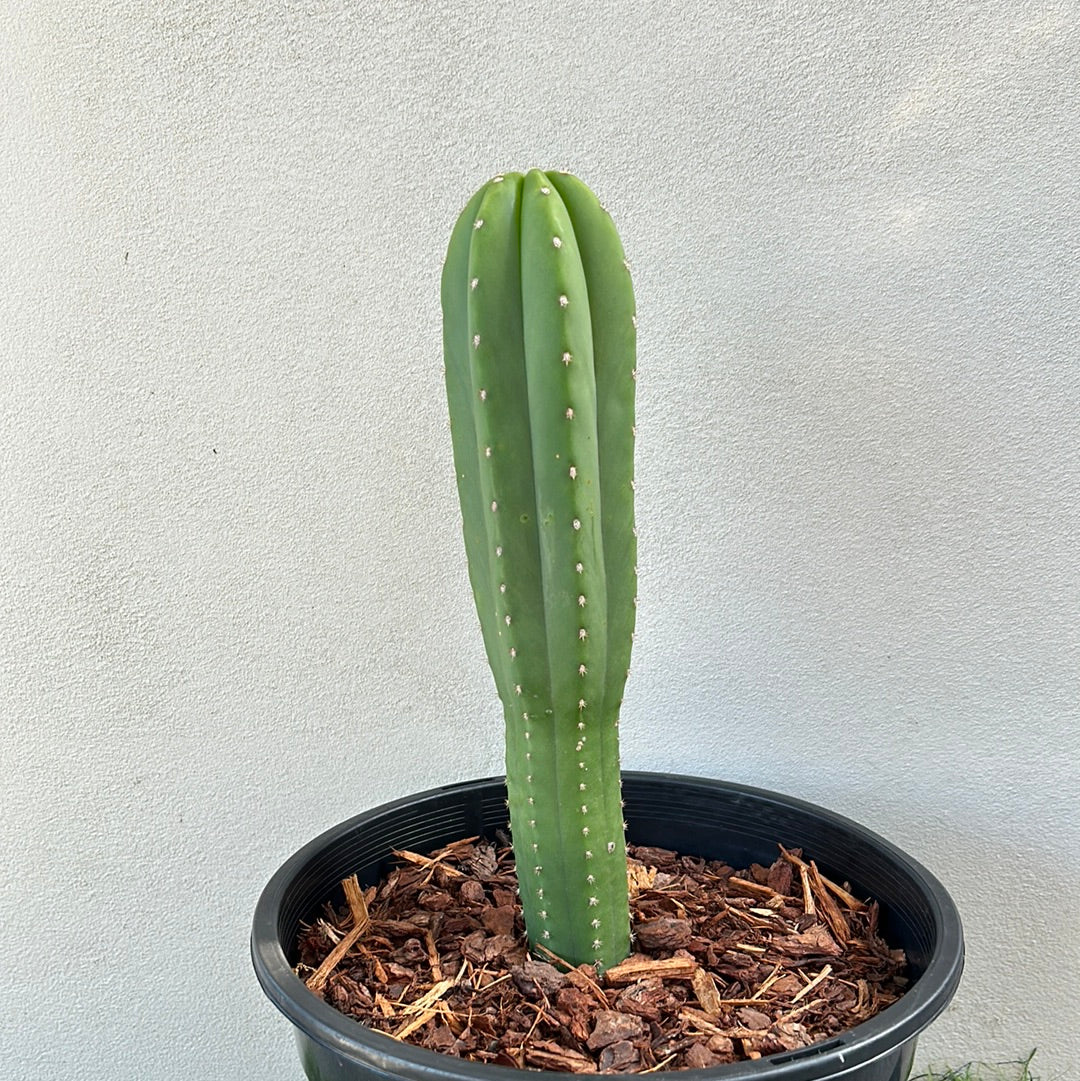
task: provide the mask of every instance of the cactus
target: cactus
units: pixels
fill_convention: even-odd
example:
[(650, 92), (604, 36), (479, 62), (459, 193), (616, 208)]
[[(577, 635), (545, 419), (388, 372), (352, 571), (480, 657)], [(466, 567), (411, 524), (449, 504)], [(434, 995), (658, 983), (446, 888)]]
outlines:
[(593, 963), (602, 969), (622, 960), (629, 950), (627, 871), (619, 770), (618, 717), (628, 671), (635, 614), (636, 558), (633, 501), (633, 467), (636, 318), (630, 275), (615, 226), (587, 186), (567, 173), (533, 171), (494, 177), (469, 201), (453, 230), (442, 275), (444, 349), (453, 449), (470, 577), (487, 651), (505, 714), (507, 787), (519, 887), (529, 940), (572, 964)]

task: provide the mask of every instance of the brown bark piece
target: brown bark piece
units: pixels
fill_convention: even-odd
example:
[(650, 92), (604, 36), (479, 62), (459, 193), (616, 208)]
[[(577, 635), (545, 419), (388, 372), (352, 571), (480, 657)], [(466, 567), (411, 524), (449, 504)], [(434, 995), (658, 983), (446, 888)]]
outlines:
[(590, 1050), (597, 1050), (616, 1042), (625, 1040), (630, 1041), (639, 1038), (644, 1034), (645, 1026), (641, 1018), (635, 1015), (609, 1010), (596, 1011), (594, 1018), (594, 1027), (586, 1043)]
[(810, 957), (836, 957), (842, 953), (842, 949), (832, 937), (827, 928), (821, 924), (814, 924), (805, 931), (773, 939), (772, 945), (775, 949), (794, 959), (802, 959)]
[(591, 996), (575, 987), (567, 987), (557, 992), (556, 1003), (558, 1010), (566, 1016), (565, 1025), (577, 1042), (584, 1044), (588, 1038), (591, 1026), (591, 1014), (597, 1008)]
[(793, 881), (793, 873), (792, 864), (780, 857), (770, 868), (765, 883), (778, 895), (786, 896), (790, 894)]
[(452, 895), (448, 892), (444, 890), (437, 890), (428, 892), (422, 895), (419, 900), (419, 904), (424, 908), (433, 911), (443, 911), (449, 908), (455, 903)]
[(554, 996), (559, 991), (567, 985), (567, 977), (551, 964), (526, 957), (521, 966), (513, 968), (511, 974), (518, 988), (530, 999)]
[(508, 936), (513, 934), (516, 916), (516, 910), (511, 906), (503, 906), (499, 907), (489, 906), (482, 911), (481, 920), (485, 929), (495, 936)]
[(758, 1010), (752, 1007), (747, 1006), (740, 1008), (737, 1012), (737, 1016), (746, 1028), (756, 1031), (763, 1031), (768, 1029), (772, 1023), (772, 1018)]
[(602, 1049), (598, 1061), (599, 1070), (603, 1073), (618, 1073), (633, 1072), (640, 1061), (640, 1054), (636, 1046), (627, 1039), (610, 1044)]
[(713, 1067), (730, 1061), (730, 1041), (728, 1041), (728, 1053), (718, 1052), (711, 1049), (707, 1042), (693, 1044), (686, 1052), (684, 1063), (687, 1068), (696, 1069)]
[(693, 937), (693, 929), (689, 920), (672, 917), (661, 917), (641, 922), (635, 926), (636, 939), (640, 948), (648, 951), (663, 950), (674, 950), (688, 945)]
[(635, 1014), (648, 1021), (659, 1022), (663, 1014), (671, 1012), (677, 1003), (676, 998), (660, 978), (651, 978), (639, 981), (625, 988), (616, 998), (616, 1008), (626, 1013)]
[(525, 1050), (525, 1059), (527, 1064), (539, 1069), (579, 1073), (591, 1072), (595, 1070), (594, 1060), (589, 1056), (549, 1041), (537, 1041)]

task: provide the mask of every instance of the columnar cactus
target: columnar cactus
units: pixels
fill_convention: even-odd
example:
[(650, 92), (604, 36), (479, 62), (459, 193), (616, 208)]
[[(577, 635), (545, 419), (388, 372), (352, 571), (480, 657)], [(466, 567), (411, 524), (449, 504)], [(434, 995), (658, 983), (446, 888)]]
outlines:
[(505, 713), (507, 784), (519, 885), (529, 939), (569, 962), (611, 966), (630, 949), (626, 856), (621, 804), (617, 721), (629, 664), (635, 615), (636, 551), (633, 504), (633, 468), (636, 317), (630, 276), (616, 228), (587, 186), (567, 173), (533, 171), (492, 178), (467, 204), (452, 234), (441, 280), (446, 376), (455, 463), (470, 576), (488, 655)]

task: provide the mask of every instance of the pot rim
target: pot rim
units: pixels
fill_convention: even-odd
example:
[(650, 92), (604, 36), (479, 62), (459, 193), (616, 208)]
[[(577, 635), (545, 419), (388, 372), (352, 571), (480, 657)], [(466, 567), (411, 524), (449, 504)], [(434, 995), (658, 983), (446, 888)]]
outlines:
[[(899, 1000), (870, 1019), (810, 1047), (716, 1067), (657, 1072), (697, 1081), (719, 1077), (726, 1081), (749, 1081), (767, 1076), (774, 1081), (801, 1081), (813, 1077), (840, 1077), (890, 1053), (918, 1035), (945, 1009), (959, 983), (965, 957), (960, 916), (944, 885), (921, 864), (875, 832), (842, 815), (794, 797), (732, 782), (660, 772), (623, 771), (623, 783), (674, 784), (704, 793), (732, 795), (773, 804), (849, 831), (881, 852), (916, 887), (931, 913), (938, 940), (925, 970)], [(409, 1044), (370, 1029), (343, 1014), (308, 990), (294, 971), (278, 938), (278, 913), (287, 888), (320, 851), (367, 823), (425, 799), (459, 793), (463, 796), (506, 784), (504, 777), (496, 776), (436, 787), (372, 807), (324, 831), (290, 856), (272, 876), (257, 902), (251, 936), (251, 957), (258, 981), (274, 1006), (309, 1038), (349, 1059), (366, 1061), (372, 1068), (421, 1081), (522, 1081), (524, 1070), (467, 1061)], [(610, 1075), (541, 1071), (552, 1077), (596, 1079)]]

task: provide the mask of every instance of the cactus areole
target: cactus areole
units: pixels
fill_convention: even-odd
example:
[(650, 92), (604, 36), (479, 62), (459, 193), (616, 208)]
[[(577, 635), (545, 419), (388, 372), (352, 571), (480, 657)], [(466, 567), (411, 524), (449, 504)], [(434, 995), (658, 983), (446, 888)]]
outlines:
[(453, 230), (442, 276), (445, 366), (453, 449), (470, 577), (488, 657), (504, 709), (509, 806), (520, 893), (530, 943), (572, 964), (593, 963), (604, 969), (624, 958), (629, 950), (627, 868), (621, 799), (618, 722), (631, 651), (636, 589), (633, 471), (636, 324), (633, 291), (621, 241), (609, 216), (586, 185), (567, 173), (534, 171), (494, 177), (472, 197)]

